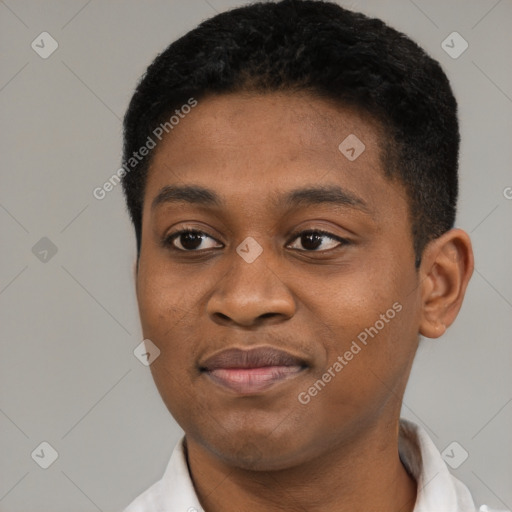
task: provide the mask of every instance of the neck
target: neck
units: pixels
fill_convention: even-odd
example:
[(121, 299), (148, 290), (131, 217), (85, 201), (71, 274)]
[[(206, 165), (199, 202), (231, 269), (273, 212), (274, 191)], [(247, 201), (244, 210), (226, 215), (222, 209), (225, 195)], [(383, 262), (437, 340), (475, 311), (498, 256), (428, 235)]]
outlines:
[(386, 425), (362, 433), (320, 455), (315, 459), (310, 459), (290, 468), (274, 471), (260, 471), (248, 470), (225, 464), (201, 446), (187, 437), (187, 447), (189, 467), (197, 494), (206, 512), (233, 512), (241, 510), (264, 510), (270, 512), (286, 510), (292, 512), (366, 512), (373, 509), (382, 512), (413, 512), (416, 496), (416, 482), (406, 471), (398, 457), (398, 419), (393, 429)]

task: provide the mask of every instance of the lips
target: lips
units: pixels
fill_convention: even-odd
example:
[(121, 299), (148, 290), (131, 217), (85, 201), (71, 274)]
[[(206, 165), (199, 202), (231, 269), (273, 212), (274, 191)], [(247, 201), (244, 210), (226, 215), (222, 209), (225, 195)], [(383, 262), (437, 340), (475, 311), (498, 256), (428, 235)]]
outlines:
[(292, 355), (287, 352), (273, 348), (267, 347), (262, 347), (246, 350), (235, 348), (227, 349), (209, 358), (201, 365), (201, 369), (209, 371), (218, 369), (237, 368), (242, 369), (278, 366), (305, 366), (305, 361)]
[(259, 392), (295, 376), (307, 367), (306, 362), (302, 359), (282, 350), (269, 347), (260, 347), (255, 349), (244, 350), (236, 348), (227, 349), (208, 358), (200, 366), (200, 370), (216, 383), (237, 393), (248, 394)]

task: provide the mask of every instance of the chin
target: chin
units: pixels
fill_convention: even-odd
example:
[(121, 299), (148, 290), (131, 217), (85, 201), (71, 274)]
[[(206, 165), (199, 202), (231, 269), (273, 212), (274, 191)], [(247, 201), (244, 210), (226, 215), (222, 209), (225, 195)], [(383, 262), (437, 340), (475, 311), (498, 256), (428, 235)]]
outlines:
[[(204, 446), (209, 446), (214, 455), (228, 465), (249, 471), (273, 471), (284, 470), (293, 467), (302, 463), (306, 460), (305, 454), (305, 450), (300, 449), (296, 446), (287, 446), (280, 440), (274, 440), (274, 442), (269, 442), (268, 436), (260, 442), (253, 440), (248, 440), (247, 432), (240, 435), (240, 443), (232, 444), (233, 437), (230, 438), (229, 446), (219, 446), (217, 442), (215, 447), (210, 442)], [(287, 437), (297, 440), (296, 436), (292, 436)]]

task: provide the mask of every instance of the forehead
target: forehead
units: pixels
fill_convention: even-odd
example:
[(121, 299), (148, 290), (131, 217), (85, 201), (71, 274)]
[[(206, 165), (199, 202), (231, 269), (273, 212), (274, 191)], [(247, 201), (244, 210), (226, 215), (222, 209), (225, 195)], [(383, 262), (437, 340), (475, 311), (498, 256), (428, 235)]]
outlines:
[(145, 210), (162, 189), (170, 184), (192, 184), (205, 185), (218, 191), (218, 195), (240, 198), (271, 196), (275, 203), (275, 190), (296, 188), (298, 183), (318, 186), (336, 183), (358, 195), (374, 196), (385, 183), (381, 160), (379, 125), (368, 116), (357, 111), (305, 94), (270, 93), (265, 95), (247, 94), (231, 94), (211, 96), (203, 100), (168, 133), (154, 151), (146, 185)]

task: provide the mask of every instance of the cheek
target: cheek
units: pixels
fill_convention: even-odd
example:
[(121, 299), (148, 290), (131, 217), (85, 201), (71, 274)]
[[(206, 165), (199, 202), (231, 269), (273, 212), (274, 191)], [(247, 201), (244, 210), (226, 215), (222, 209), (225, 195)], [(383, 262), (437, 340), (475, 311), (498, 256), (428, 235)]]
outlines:
[(157, 258), (153, 258), (149, 263), (144, 262), (140, 268), (137, 280), (137, 298), (143, 328), (156, 333), (164, 331), (179, 323), (191, 310), (187, 303), (191, 299), (190, 288), (184, 281), (183, 277), (176, 275), (176, 271), (169, 269), (167, 265), (158, 262)]
[(326, 326), (328, 338), (323, 341), (327, 354), (325, 367), (318, 368), (312, 378), (312, 384), (328, 372), (326, 377), (329, 381), (319, 394), (323, 395), (318, 405), (322, 402), (327, 406), (362, 409), (376, 407), (385, 401), (385, 396), (402, 383), (414, 356), (417, 344), (417, 306), (415, 293), (409, 293), (415, 280), (413, 274), (409, 275), (388, 264), (387, 269), (381, 264), (379, 269), (372, 272), (364, 271), (348, 274), (337, 280), (333, 279), (316, 300), (317, 321)]
[(195, 344), (192, 338), (194, 334), (195, 316), (193, 304), (195, 294), (189, 292), (189, 286), (181, 282), (183, 278), (176, 277), (172, 272), (160, 270), (156, 266), (152, 266), (149, 274), (142, 269), (138, 277), (137, 296), (140, 318), (144, 337), (149, 339), (160, 349), (160, 355), (154, 364), (159, 371), (154, 373), (155, 381), (167, 387), (179, 387), (180, 383), (175, 383), (165, 374), (180, 375), (180, 380), (191, 378), (186, 373), (191, 371), (191, 362), (195, 357)]
[(362, 268), (358, 270), (330, 279), (322, 289), (322, 293), (315, 296), (316, 307), (320, 321), (324, 321), (332, 330), (333, 337), (345, 340), (349, 337), (354, 337), (366, 328), (372, 326), (395, 302), (399, 301), (402, 294), (400, 290), (402, 284), (397, 281), (389, 270), (383, 269), (373, 273), (370, 269)]

